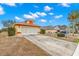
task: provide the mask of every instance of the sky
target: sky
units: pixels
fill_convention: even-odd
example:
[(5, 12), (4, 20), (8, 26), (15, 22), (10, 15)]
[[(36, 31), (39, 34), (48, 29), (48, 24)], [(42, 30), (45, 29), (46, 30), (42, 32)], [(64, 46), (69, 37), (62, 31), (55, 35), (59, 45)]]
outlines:
[(42, 26), (46, 26), (53, 25), (51, 26), (62, 25), (69, 25), (69, 20), (66, 18), (68, 18), (68, 14), (72, 12), (71, 11), (75, 10), (79, 10), (79, 4), (77, 3), (0, 3), (0, 28), (2, 28), (3, 27), (2, 22), (4, 20), (15, 20), (17, 22), (24, 22), (25, 20), (32, 19), (34, 20), (36, 25)]

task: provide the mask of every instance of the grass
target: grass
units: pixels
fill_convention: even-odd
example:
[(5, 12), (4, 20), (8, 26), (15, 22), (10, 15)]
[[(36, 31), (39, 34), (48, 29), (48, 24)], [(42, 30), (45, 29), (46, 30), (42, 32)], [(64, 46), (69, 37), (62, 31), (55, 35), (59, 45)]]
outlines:
[(79, 43), (79, 39), (75, 39), (75, 41), (74, 42), (78, 44)]

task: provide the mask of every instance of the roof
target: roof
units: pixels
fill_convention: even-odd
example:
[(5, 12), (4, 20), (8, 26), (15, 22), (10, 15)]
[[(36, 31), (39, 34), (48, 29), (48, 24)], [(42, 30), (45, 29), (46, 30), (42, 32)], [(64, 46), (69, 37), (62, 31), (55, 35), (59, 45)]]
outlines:
[(62, 25), (64, 26), (45, 26), (41, 27), (41, 29), (50, 30), (64, 30), (68, 27), (66, 26)]
[(34, 19), (28, 19), (24, 22), (30, 21), (34, 21)]
[(13, 25), (16, 26), (25, 26), (36, 27), (40, 27), (40, 26), (33, 24), (32, 25), (23, 23), (17, 23)]
[(41, 29), (50, 30), (54, 30), (54, 27), (52, 26), (42, 26)]

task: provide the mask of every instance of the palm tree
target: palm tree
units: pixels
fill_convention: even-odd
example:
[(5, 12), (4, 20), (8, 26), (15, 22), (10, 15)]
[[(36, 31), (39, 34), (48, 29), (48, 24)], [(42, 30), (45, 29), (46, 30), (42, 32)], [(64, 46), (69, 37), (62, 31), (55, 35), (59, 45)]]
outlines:
[(68, 18), (71, 24), (72, 24), (73, 34), (73, 36), (76, 31), (76, 24), (77, 20), (79, 17), (79, 11), (73, 11), (69, 14)]

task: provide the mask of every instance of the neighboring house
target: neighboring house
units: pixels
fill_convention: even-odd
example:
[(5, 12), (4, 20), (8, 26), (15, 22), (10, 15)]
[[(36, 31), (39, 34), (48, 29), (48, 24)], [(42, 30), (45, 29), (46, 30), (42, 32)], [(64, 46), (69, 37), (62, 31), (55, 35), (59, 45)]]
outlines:
[(67, 28), (67, 26), (65, 25), (60, 25), (62, 26), (59, 25), (57, 26), (55, 26), (54, 29), (62, 31), (60, 30), (66, 30)]
[(40, 31), (40, 26), (35, 25), (33, 20), (28, 20), (23, 23), (18, 23), (14, 24), (15, 29), (16, 31), (16, 35), (23, 35), (34, 34), (38, 34)]
[(46, 33), (50, 33), (51, 34), (55, 33), (59, 30), (60, 31), (66, 31), (67, 30), (67, 26), (63, 25), (59, 26), (61, 25), (56, 25), (58, 26), (45, 26), (40, 28), (46, 30)]
[(56, 37), (56, 34), (57, 30), (53, 28), (55, 27), (53, 26), (45, 26), (40, 28), (45, 30), (45, 35), (49, 36), (53, 36)]
[(52, 26), (45, 26), (40, 28), (46, 30), (46, 33), (54, 33), (58, 31)]

